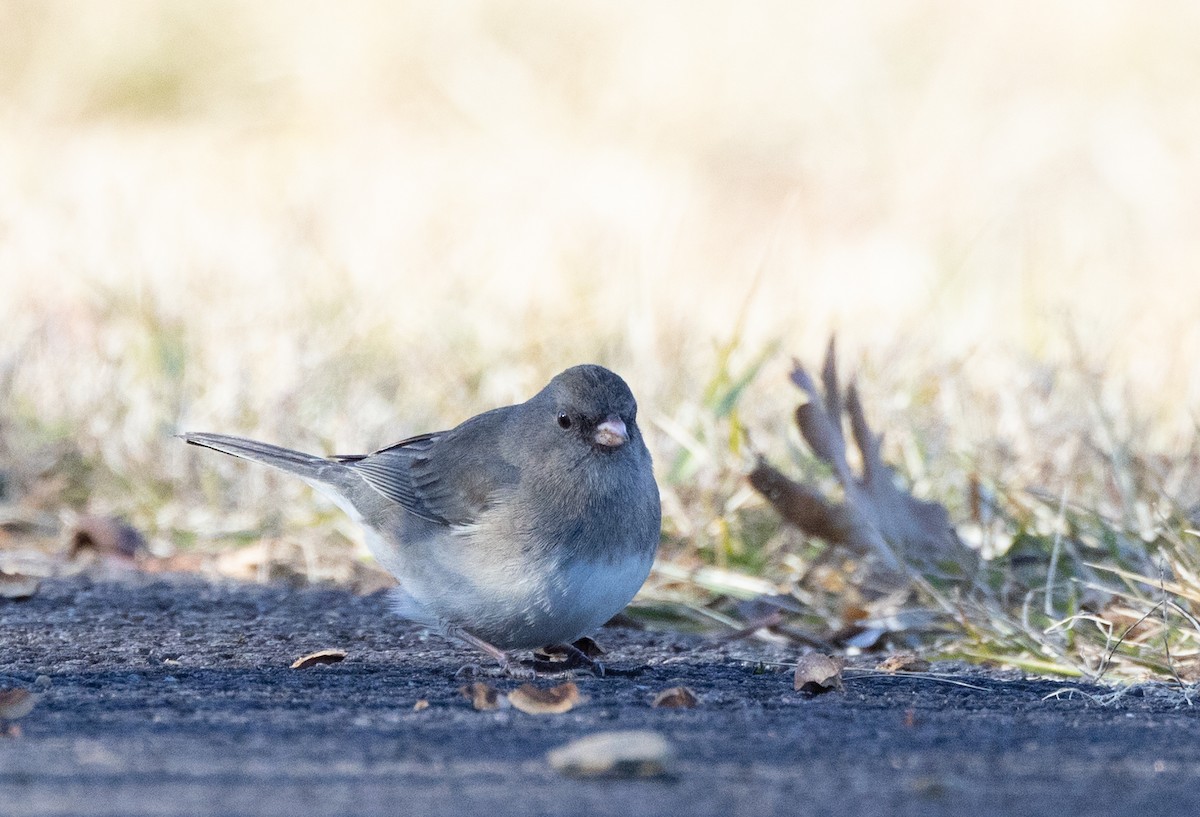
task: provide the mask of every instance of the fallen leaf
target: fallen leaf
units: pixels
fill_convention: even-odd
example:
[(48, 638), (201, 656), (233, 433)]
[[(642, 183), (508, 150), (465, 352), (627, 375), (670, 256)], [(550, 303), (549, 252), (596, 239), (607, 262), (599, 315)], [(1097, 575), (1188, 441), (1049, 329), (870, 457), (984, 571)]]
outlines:
[(413, 707), (413, 711), (416, 712), (422, 711), (428, 708), (430, 704), (428, 700), (424, 699), (419, 699), (414, 703)]
[(887, 657), (875, 666), (877, 670), (891, 673), (900, 672), (924, 672), (930, 669), (930, 662), (920, 658), (912, 653), (895, 653)]
[(692, 690), (685, 686), (677, 686), (660, 691), (653, 700), (652, 706), (656, 708), (694, 708), (698, 703), (698, 698)]
[[(868, 423), (859, 393), (853, 381), (843, 389), (838, 380), (835, 342), (831, 338), (818, 383), (797, 360), (792, 371), (791, 380), (804, 393), (804, 402), (796, 409), (795, 420), (802, 437), (815, 455), (829, 466), (842, 489), (840, 499), (828, 496), (820, 486), (792, 480), (760, 456), (748, 478), (753, 488), (763, 495), (784, 519), (811, 535), (845, 547), (856, 556), (870, 555), (885, 573), (904, 575), (904, 564), (954, 567), (961, 575), (971, 575), (979, 556), (959, 539), (944, 505), (920, 499), (897, 484), (892, 467), (882, 457), (882, 434), (874, 432)], [(843, 425), (847, 423), (862, 466), (855, 474)]]
[(570, 645), (550, 645), (534, 650), (534, 658), (539, 661), (550, 663), (577, 664), (586, 666), (589, 662), (580, 659), (580, 655), (588, 659), (595, 659), (607, 653), (599, 644), (589, 637), (581, 637)]
[(82, 551), (90, 549), (104, 555), (114, 555), (131, 559), (141, 553), (149, 551), (147, 544), (141, 533), (122, 519), (115, 517), (88, 515), (80, 518), (72, 535), (70, 555), (73, 559)]
[(24, 689), (16, 688), (0, 690), (0, 721), (14, 721), (26, 716), (34, 707), (41, 697)]
[(587, 700), (579, 693), (577, 685), (572, 682), (567, 682), (554, 687), (543, 689), (528, 683), (522, 685), (508, 695), (509, 701), (516, 709), (529, 714), (562, 714)]
[(23, 601), (32, 598), (39, 588), (40, 583), (38, 579), (20, 574), (0, 572), (0, 598), (16, 601)]
[(533, 657), (535, 661), (547, 663), (565, 663), (569, 661), (572, 656), (563, 645), (549, 645), (544, 647), (533, 649)]
[(304, 656), (295, 660), (290, 666), (293, 669), (304, 669), (318, 665), (339, 663), (344, 660), (347, 654), (343, 650), (329, 649), (315, 652)]
[(590, 658), (599, 658), (607, 653), (592, 637), (584, 636), (573, 642), (573, 646), (578, 649), (585, 655)]
[(474, 708), (479, 711), (489, 711), (498, 709), (508, 706), (508, 699), (493, 687), (483, 682), (477, 681), (459, 688), (460, 693), (471, 702)]
[(818, 653), (810, 653), (799, 658), (794, 675), (794, 689), (813, 695), (843, 688), (841, 674), (844, 663), (841, 659)]
[(667, 774), (672, 752), (670, 745), (662, 735), (651, 731), (615, 731), (598, 733), (576, 740), (548, 752), (547, 759), (552, 768), (565, 775), (573, 777), (643, 778), (658, 777)]

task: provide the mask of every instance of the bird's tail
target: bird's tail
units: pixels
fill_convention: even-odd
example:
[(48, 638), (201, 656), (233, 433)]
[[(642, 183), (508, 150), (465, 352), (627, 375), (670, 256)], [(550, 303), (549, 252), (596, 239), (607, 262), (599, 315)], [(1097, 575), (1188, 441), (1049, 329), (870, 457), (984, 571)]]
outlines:
[(259, 462), (296, 475), (314, 483), (338, 484), (346, 468), (336, 462), (317, 456), (249, 439), (227, 435), (208, 433), (184, 433), (177, 436), (190, 444), (208, 448), (237, 457)]

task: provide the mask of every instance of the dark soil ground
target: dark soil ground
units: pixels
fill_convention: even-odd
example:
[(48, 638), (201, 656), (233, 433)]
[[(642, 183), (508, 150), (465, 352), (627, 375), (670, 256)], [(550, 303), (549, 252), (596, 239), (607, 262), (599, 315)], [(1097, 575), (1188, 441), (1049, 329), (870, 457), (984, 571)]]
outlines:
[[(22, 736), (0, 738), (0, 815), (403, 815), (678, 814), (725, 815), (1188, 815), (1200, 814), (1200, 709), (1163, 687), (1138, 687), (1105, 706), (1083, 695), (1046, 699), (1066, 683), (1005, 679), (973, 669), (955, 677), (980, 689), (906, 677), (849, 678), (844, 691), (812, 697), (793, 691), (790, 672), (765, 671), (755, 661), (790, 657), (747, 641), (719, 647), (695, 638), (613, 629), (601, 632), (612, 673), (604, 678), (576, 675), (588, 702), (562, 715), (530, 715), (511, 709), (478, 713), (459, 693), (455, 671), (474, 656), (395, 620), (381, 595), (359, 598), (339, 591), (206, 583), (193, 579), (141, 579), (127, 583), (48, 582), (31, 601), (0, 603), (0, 687), (41, 688), (44, 697), (20, 723)], [(663, 735), (675, 749), (668, 776), (648, 780), (581, 780), (562, 776), (546, 762), (547, 751), (577, 737), (614, 729), (651, 729)], [(698, 693), (701, 705), (689, 711), (651, 708), (656, 691), (683, 683)], [(289, 669), (294, 658), (327, 647), (348, 651), (345, 662), (306, 670)], [(494, 680), (505, 691), (518, 682)], [(1110, 690), (1083, 687), (1093, 696)]]

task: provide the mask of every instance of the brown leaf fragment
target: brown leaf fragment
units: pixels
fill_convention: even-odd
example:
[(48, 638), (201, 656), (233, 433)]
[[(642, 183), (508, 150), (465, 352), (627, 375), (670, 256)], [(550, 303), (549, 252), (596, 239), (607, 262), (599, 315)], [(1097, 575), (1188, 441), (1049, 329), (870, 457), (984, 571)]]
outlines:
[(877, 670), (891, 673), (900, 672), (924, 672), (929, 670), (931, 663), (912, 653), (902, 652), (890, 655), (876, 665)]
[(573, 646), (586, 656), (594, 659), (605, 655), (607, 651), (602, 648), (592, 637), (584, 636), (573, 642)]
[(292, 669), (305, 669), (318, 665), (339, 663), (344, 660), (347, 654), (343, 650), (329, 649), (315, 652), (301, 657), (297, 659), (290, 665)]
[(23, 601), (32, 598), (38, 590), (40, 583), (38, 579), (21, 574), (0, 572), (0, 598), (15, 601)]
[(799, 658), (794, 675), (794, 689), (812, 695), (820, 694), (833, 690), (841, 691), (843, 687), (841, 674), (844, 664), (842, 659), (818, 653), (810, 653)]
[(460, 694), (472, 703), (473, 708), (478, 711), (490, 711), (506, 707), (508, 703), (507, 698), (495, 688), (484, 682), (477, 681), (460, 687)]
[(533, 656), (536, 661), (555, 664), (568, 663), (572, 657), (566, 646), (562, 645), (549, 645), (533, 650)]
[(676, 686), (660, 691), (653, 699), (652, 706), (656, 708), (694, 708), (699, 702), (694, 692), (686, 686)]
[(93, 550), (102, 555), (117, 556), (130, 559), (148, 551), (148, 546), (142, 534), (122, 519), (115, 517), (92, 515), (86, 515), (79, 519), (72, 535), (70, 553), (72, 559), (84, 550)]
[(767, 499), (784, 519), (809, 534), (833, 542), (856, 546), (858, 541), (853, 538), (855, 522), (847, 506), (831, 503), (814, 487), (793, 481), (763, 459), (759, 459), (748, 478), (751, 486)]
[(556, 686), (543, 689), (526, 682), (508, 695), (509, 701), (517, 709), (528, 714), (562, 714), (587, 700), (580, 694), (577, 685), (573, 682), (567, 682)]
[(597, 733), (571, 742), (548, 752), (547, 759), (552, 768), (566, 776), (585, 778), (608, 778), (621, 779), (661, 777), (667, 774), (672, 754), (671, 746), (663, 736), (653, 731), (631, 730)]
[(20, 688), (0, 689), (0, 722), (16, 721), (28, 714), (34, 707), (40, 698), (40, 696)]
[(583, 637), (568, 645), (550, 645), (533, 650), (535, 660), (547, 663), (571, 665), (584, 665), (592, 663), (586, 659), (595, 659), (607, 653), (599, 644), (589, 637)]
[(413, 711), (418, 712), (422, 711), (428, 708), (430, 704), (427, 699), (418, 699), (413, 706)]

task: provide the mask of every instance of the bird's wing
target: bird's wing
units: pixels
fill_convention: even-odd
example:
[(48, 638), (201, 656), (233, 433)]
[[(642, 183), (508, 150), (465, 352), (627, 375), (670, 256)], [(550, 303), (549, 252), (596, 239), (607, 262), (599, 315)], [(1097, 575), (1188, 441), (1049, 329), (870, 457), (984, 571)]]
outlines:
[(473, 524), (489, 506), (497, 490), (516, 483), (518, 476), (516, 469), (504, 461), (497, 449), (494, 436), (467, 423), (451, 431), (429, 433), (406, 439), (367, 455), (337, 458), (361, 476), (373, 489), (417, 516), (439, 524), (459, 526)]
[(424, 499), (418, 485), (414, 480), (413, 466), (428, 457), (428, 452), (445, 432), (435, 432), (411, 437), (366, 455), (340, 455), (332, 458), (342, 463), (358, 474), (375, 490), (388, 499), (397, 503), (415, 515), (440, 524), (449, 524), (448, 520), (436, 512)]

